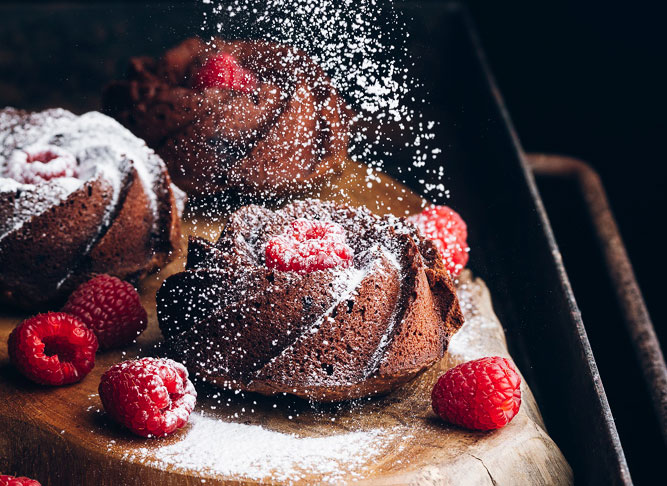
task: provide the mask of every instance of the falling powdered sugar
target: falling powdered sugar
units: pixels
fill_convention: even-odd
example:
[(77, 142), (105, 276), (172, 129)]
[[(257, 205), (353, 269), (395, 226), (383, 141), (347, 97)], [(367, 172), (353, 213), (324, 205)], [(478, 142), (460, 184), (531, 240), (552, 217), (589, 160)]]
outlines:
[[(396, 156), (396, 150), (409, 151), (413, 166), (398, 167), (399, 173), (410, 172), (440, 159), (442, 150), (436, 146), (435, 121), (427, 120), (421, 109), (426, 102), (423, 83), (413, 75), (412, 69), (415, 63), (408, 48), (410, 33), (406, 27), (405, 14), (392, 0), (263, 0), (259, 1), (239, 0), (202, 0), (211, 7), (204, 13), (203, 32), (212, 32), (225, 39), (258, 38), (301, 49), (310, 55), (330, 76), (332, 85), (342, 94), (350, 105), (354, 127), (351, 134), (350, 157), (369, 166), (366, 180), (370, 187), (379, 180), (375, 173), (387, 170), (387, 162)], [(434, 191), (440, 196), (449, 195), (444, 188), (444, 171), (441, 167), (432, 173), (438, 182), (424, 188), (424, 193)], [(401, 140), (395, 140), (399, 132)]]

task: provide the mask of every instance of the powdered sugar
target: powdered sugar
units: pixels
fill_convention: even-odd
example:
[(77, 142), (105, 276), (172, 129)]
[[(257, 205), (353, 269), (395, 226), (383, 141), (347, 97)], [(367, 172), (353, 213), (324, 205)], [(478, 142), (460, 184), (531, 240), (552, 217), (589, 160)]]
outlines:
[(317, 475), (322, 483), (336, 483), (345, 478), (360, 478), (371, 461), (380, 455), (395, 436), (401, 432), (399, 427), (391, 428), (375, 428), (319, 436), (303, 435), (280, 432), (258, 425), (250, 425), (223, 421), (205, 413), (195, 412), (190, 416), (190, 427), (182, 441), (156, 448), (149, 457), (138, 450), (136, 457), (146, 464), (161, 467), (169, 466), (196, 472), (200, 475), (210, 475), (259, 480), (264, 479), (285, 482), (296, 482), (305, 477)]
[[(360, 129), (354, 130), (350, 146), (351, 158), (371, 166), (367, 178), (369, 185), (375, 178), (374, 170), (383, 171), (385, 160), (395, 155), (394, 151), (400, 143), (402, 151), (411, 150), (413, 167), (421, 167), (440, 158), (441, 150), (435, 147), (435, 122), (424, 118), (420, 106), (426, 102), (420, 95), (422, 83), (415, 78), (410, 69), (414, 64), (406, 45), (410, 35), (406, 27), (403, 13), (392, 1), (366, 0), (267, 0), (260, 2), (241, 0), (227, 2), (204, 0), (211, 8), (205, 15), (203, 30), (211, 26), (225, 39), (254, 37), (264, 39), (305, 50), (331, 77), (333, 86), (343, 94), (355, 112), (354, 122)], [(442, 196), (446, 191), (438, 189), (443, 184), (432, 185), (424, 191), (435, 190)], [(442, 170), (432, 171), (439, 182), (444, 179)], [(392, 139), (400, 132), (402, 138), (400, 142)], [(409, 172), (413, 169), (408, 166), (400, 170)]]
[(76, 177), (77, 167), (77, 162), (74, 156), (69, 152), (58, 147), (52, 146), (48, 146), (42, 147), (33, 145), (19, 150), (14, 150), (6, 161), (6, 171), (7, 176), (16, 180), (31, 184), (34, 184), (61, 177)]
[[(308, 331), (304, 332), (300, 338), (296, 341), (295, 345), (303, 340), (308, 339), (310, 335), (318, 332), (325, 319), (329, 318), (335, 308), (339, 306), (342, 302), (351, 298), (355, 293), (357, 289), (370, 270), (368, 267), (364, 268), (358, 268), (353, 267), (340, 270), (329, 270), (334, 273), (335, 278), (332, 282), (331, 293), (334, 298), (329, 308), (325, 310), (321, 317), (314, 322)], [(287, 353), (292, 351), (294, 345), (285, 348), (270, 361), (271, 362), (278, 360)]]
[(80, 185), (80, 181), (70, 178), (59, 178), (40, 184), (40, 191), (35, 191), (36, 186), (29, 184), (23, 184), (8, 178), (0, 178), (0, 193), (14, 193), (20, 195), (7, 202), (14, 207), (8, 213), (7, 219), (0, 221), (0, 242), (9, 234), (21, 229), (23, 225), (35, 216), (40, 215), (54, 206), (60, 204)]
[(136, 137), (128, 130), (111, 118), (98, 112), (89, 112), (73, 120), (69, 126), (60, 128), (66, 135), (60, 138), (59, 144), (76, 155), (84, 171), (88, 167), (99, 168), (115, 189), (114, 202), (117, 198), (117, 190), (120, 185), (120, 170), (123, 164), (129, 165), (136, 170), (147, 195), (152, 210), (155, 216), (153, 221), (158, 222), (157, 214), (158, 208), (157, 197), (154, 189), (162, 171), (162, 167), (153, 156), (153, 151), (147, 147), (144, 142)]
[[(465, 323), (461, 328), (452, 338), (448, 347), (448, 354), (460, 362), (468, 361), (487, 356), (496, 355), (509, 357), (506, 346), (505, 337), (500, 324), (489, 305), (488, 298), (488, 289), (479, 281), (471, 279), (471, 273), (465, 269), (462, 278), (462, 282), (457, 288), (457, 293), (462, 311), (465, 317)], [(486, 339), (480, 339), (481, 334)], [(484, 309), (484, 305), (489, 307)]]

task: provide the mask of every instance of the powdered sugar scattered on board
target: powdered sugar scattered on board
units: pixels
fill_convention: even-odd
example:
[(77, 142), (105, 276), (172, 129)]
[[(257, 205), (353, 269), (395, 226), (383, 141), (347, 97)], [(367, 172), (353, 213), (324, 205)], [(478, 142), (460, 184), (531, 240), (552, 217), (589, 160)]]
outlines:
[(243, 479), (269, 479), (273, 481), (294, 482), (316, 474), (322, 483), (336, 483), (343, 479), (361, 478), (373, 459), (378, 457), (397, 436), (404, 432), (399, 427), (389, 428), (377, 428), (361, 431), (353, 431), (324, 436), (306, 436), (275, 431), (262, 426), (226, 422), (200, 412), (194, 412), (190, 418), (190, 426), (182, 441), (158, 448), (149, 455), (140, 449), (133, 455), (145, 464), (160, 467), (169, 466), (199, 473)]
[[(472, 280), (470, 271), (465, 269), (461, 276), (461, 282), (457, 287), (457, 294), (461, 308), (465, 318), (465, 323), (457, 333), (452, 337), (447, 350), (448, 355), (458, 362), (463, 362), (494, 355), (509, 357), (504, 334), (502, 327), (489, 305), (488, 310), (481, 307), (488, 304), (488, 290), (484, 284), (477, 280)], [(479, 339), (483, 335), (486, 339)]]

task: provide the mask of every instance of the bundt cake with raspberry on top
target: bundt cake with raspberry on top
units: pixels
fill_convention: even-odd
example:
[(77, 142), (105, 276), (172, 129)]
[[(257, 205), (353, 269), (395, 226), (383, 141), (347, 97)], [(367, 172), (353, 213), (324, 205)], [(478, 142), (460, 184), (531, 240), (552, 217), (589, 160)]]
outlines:
[(164, 158), (176, 183), (189, 193), (202, 195), (230, 190), (251, 195), (268, 195), (277, 197), (308, 192), (338, 172), (346, 159), (349, 134), (348, 112), (342, 99), (323, 70), (304, 52), (295, 48), (262, 41), (224, 41), (217, 38), (207, 42), (193, 37), (165, 53), (161, 59), (145, 57), (132, 58), (127, 79), (112, 82), (104, 92), (104, 109), (144, 140)]
[(268, 395), (286, 393), (320, 401), (335, 401), (386, 393), (403, 384), (444, 356), (449, 340), (464, 322), (452, 281), (434, 243), (421, 237), (415, 227), (401, 218), (374, 215), (366, 209), (311, 199), (292, 203), (275, 211), (251, 204), (233, 212), (216, 243), (197, 238), (190, 238), (186, 270), (167, 279), (157, 294), (158, 320), (169, 350), (183, 361), (195, 378), (227, 388), (250, 391)]
[(110, 117), (94, 112), (78, 116), (62, 109), (52, 109), (37, 113), (6, 108), (0, 111), (0, 299), (31, 308), (64, 300), (72, 290), (94, 273), (107, 273), (124, 279), (138, 277), (166, 263), (180, 239), (180, 215), (184, 201), (184, 194), (172, 184), (164, 163), (147, 145)]

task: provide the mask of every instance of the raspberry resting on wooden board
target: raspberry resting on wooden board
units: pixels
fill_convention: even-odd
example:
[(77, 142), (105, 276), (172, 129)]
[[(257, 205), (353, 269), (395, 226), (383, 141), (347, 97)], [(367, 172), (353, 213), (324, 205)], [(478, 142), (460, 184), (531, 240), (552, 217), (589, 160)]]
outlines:
[(112, 418), (138, 435), (145, 437), (160, 437), (169, 435), (186, 424), (190, 414), (194, 408), (197, 394), (184, 366), (170, 359), (144, 358), (117, 363), (103, 374), (99, 387), (99, 395), (105, 409)]
[(461, 364), (451, 369), (439, 378), (432, 391), (432, 406), (436, 414), (446, 421), (466, 428), (478, 430), (489, 430), (501, 428), (508, 424), (518, 412), (521, 404), (521, 379), (511, 361), (500, 357), (486, 357)]
[(101, 349), (113, 348), (129, 344), (146, 329), (148, 320), (146, 312), (141, 303), (139, 295), (132, 285), (117, 278), (103, 274), (95, 277), (82, 285), (71, 295), (63, 308), (63, 312), (67, 312), (77, 317), (95, 332)]
[(40, 314), (24, 321), (15, 328), (9, 336), (8, 345), (10, 360), (23, 375), (37, 383), (56, 386), (78, 382), (93, 369), (98, 345), (96, 335), (82, 322), (71, 314), (50, 312), (45, 314)]

